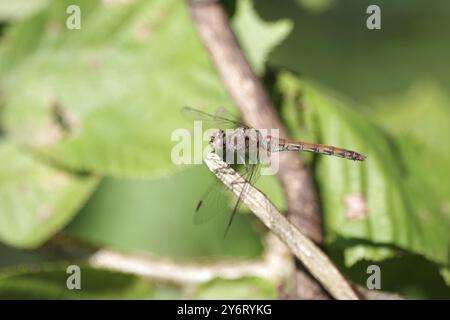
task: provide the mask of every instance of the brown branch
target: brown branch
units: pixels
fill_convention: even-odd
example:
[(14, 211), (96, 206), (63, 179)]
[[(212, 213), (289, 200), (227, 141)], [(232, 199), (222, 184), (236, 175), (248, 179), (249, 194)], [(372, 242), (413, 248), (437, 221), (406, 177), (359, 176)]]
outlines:
[[(189, 2), (193, 20), (203, 43), (209, 52), (225, 86), (243, 115), (244, 120), (247, 124), (256, 128), (280, 128), (280, 135), (286, 136), (286, 131), (275, 113), (274, 108), (261, 82), (253, 72), (232, 31), (225, 13), (220, 5), (214, 1), (193, 1)], [(280, 168), (278, 176), (286, 197), (288, 206), (288, 215), (291, 221), (306, 235), (317, 243), (321, 243), (323, 238), (319, 206), (312, 179), (303, 161), (298, 155), (291, 153), (282, 153), (280, 157)], [(298, 298), (307, 299), (318, 298), (325, 299), (329, 297), (325, 291), (307, 272), (302, 266), (298, 266), (296, 278), (296, 292)]]
[(205, 161), (210, 170), (237, 196), (241, 196), (242, 200), (253, 213), (282, 241), (286, 244), (291, 251), (306, 267), (309, 271), (327, 290), (335, 299), (359, 299), (350, 285), (326, 255), (309, 239), (282, 215), (268, 199), (258, 190), (249, 184), (245, 184), (245, 180), (217, 155), (213, 153), (208, 153), (205, 158)]
[[(275, 113), (275, 109), (266, 92), (261, 82), (253, 72), (230, 26), (226, 15), (218, 1), (210, 0), (190, 0), (189, 5), (194, 22), (203, 43), (209, 52), (225, 86), (239, 109), (246, 123), (256, 128), (279, 128), (281, 136), (286, 136), (286, 131)], [(314, 185), (311, 177), (302, 159), (293, 153), (281, 153), (280, 158), (280, 169), (278, 173), (278, 177), (285, 193), (288, 205), (289, 220), (307, 236), (316, 242), (321, 243), (323, 239), (320, 210)], [(302, 266), (298, 265), (295, 279), (297, 283), (296, 288), (296, 297), (307, 299), (329, 299), (330, 297), (317, 281), (312, 278)], [(374, 293), (361, 289), (357, 291), (360, 296), (371, 299)]]
[(400, 295), (396, 293), (384, 292), (385, 291), (375, 290), (371, 290), (361, 286), (354, 286), (355, 291), (362, 297), (364, 297), (364, 299), (371, 300), (406, 300), (405, 298)]
[[(194, 22), (203, 43), (209, 52), (225, 86), (240, 110), (245, 122), (252, 127), (269, 129), (279, 128), (281, 136), (286, 136), (286, 131), (275, 113), (275, 109), (266, 92), (261, 82), (253, 72), (236, 39), (231, 29), (226, 15), (220, 4), (215, 1), (200, 1), (189, 1), (190, 7)], [(303, 161), (298, 155), (291, 153), (282, 153), (280, 157), (280, 168), (278, 176), (286, 196), (290, 218), (303, 233), (318, 243), (322, 242), (322, 233), (319, 207), (312, 179)]]

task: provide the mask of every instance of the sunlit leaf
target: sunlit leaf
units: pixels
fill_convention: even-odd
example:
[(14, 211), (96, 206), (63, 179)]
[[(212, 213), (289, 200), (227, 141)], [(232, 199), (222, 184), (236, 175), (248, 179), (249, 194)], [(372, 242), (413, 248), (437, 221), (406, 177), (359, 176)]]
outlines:
[(81, 10), (82, 20), (80, 31), (66, 29), (66, 7), (74, 1), (53, 1), (49, 7), (11, 27), (0, 45), (0, 87), (4, 102), (3, 120), (6, 133), (19, 142), (35, 149), (41, 153), (70, 168), (119, 176), (160, 174), (175, 169), (171, 159), (171, 150), (175, 143), (171, 139), (171, 133), (178, 128), (187, 127), (191, 125), (181, 117), (180, 107), (186, 105), (213, 110), (219, 105), (232, 106), (231, 102), (216, 74), (208, 56), (197, 36), (184, 1), (168, 0), (112, 2), (106, 1), (76, 1)]
[(13, 1), (5, 0), (0, 0), (0, 20), (6, 20), (8, 21), (25, 17), (35, 12), (40, 9), (48, 3), (48, 0), (35, 0), (31, 1), (27, 0), (17, 0)]
[(0, 141), (0, 190), (0, 241), (18, 247), (36, 247), (46, 240), (61, 228), (69, 221), (92, 192), (97, 184), (98, 178), (72, 174), (49, 166), (36, 160), (35, 158), (12, 143), (4, 141)]
[(244, 50), (246, 55), (255, 71), (260, 75), (264, 72), (266, 60), (272, 49), (284, 40), (291, 30), (293, 26), (290, 20), (281, 20), (274, 22), (266, 22), (261, 19), (253, 7), (251, 0), (239, 0), (237, 3), (237, 11), (234, 16), (232, 23), (233, 27)]
[(448, 286), (450, 286), (450, 268), (442, 268), (440, 271), (440, 273), (442, 277), (447, 285)]
[(391, 258), (395, 256), (395, 251), (388, 247), (368, 245), (362, 244), (358, 244), (356, 245), (347, 247), (344, 252), (344, 261), (346, 266), (351, 266), (360, 261), (368, 258), (369, 257), (371, 261), (382, 261), (386, 259)]
[(380, 97), (377, 101), (375, 114), (379, 123), (390, 132), (395, 135), (402, 135), (411, 137), (438, 153), (443, 153), (450, 157), (450, 144), (444, 143), (445, 137), (450, 137), (450, 97), (443, 87), (437, 83), (429, 80), (430, 81), (418, 81), (414, 83), (406, 90), (393, 97)]

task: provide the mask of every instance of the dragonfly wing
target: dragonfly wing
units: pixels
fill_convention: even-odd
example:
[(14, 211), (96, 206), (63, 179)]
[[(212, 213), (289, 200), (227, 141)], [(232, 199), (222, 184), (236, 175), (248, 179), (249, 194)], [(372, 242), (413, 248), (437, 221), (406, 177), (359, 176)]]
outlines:
[(244, 177), (246, 181), (242, 189), (231, 214), (226, 227), (224, 235), (225, 237), (228, 232), (235, 216), (242, 203), (242, 198), (243, 194), (246, 190), (248, 185), (250, 184), (254, 184), (259, 177), (259, 164), (246, 164), (246, 173)]
[[(232, 209), (230, 205), (230, 200), (228, 191), (221, 182), (216, 179), (211, 186), (207, 189), (205, 193), (199, 201), (195, 209), (194, 220), (195, 225), (202, 224), (207, 222), (211, 220), (215, 217), (224, 214), (228, 214)], [(249, 176), (251, 168), (248, 164), (244, 166), (239, 166), (236, 170), (240, 175), (244, 177)], [(254, 169), (252, 181), (256, 181), (258, 174), (258, 170)], [(236, 212), (240, 205), (240, 203), (238, 207), (235, 206)]]
[(210, 114), (206, 112), (186, 106), (182, 108), (182, 113), (185, 118), (192, 121), (196, 120), (204, 122), (207, 126), (215, 126), (218, 128), (232, 128), (244, 126), (243, 124), (229, 115), (226, 115), (224, 109), (220, 108), (215, 114)]
[(214, 181), (210, 188), (208, 188), (204, 195), (199, 201), (196, 208), (194, 218), (194, 224), (202, 224), (221, 214), (227, 214), (231, 209), (228, 205), (229, 201), (228, 196), (224, 187), (220, 181)]
[(236, 125), (240, 126), (244, 126), (244, 124), (233, 114), (222, 106), (221, 106), (217, 108), (214, 114), (214, 118), (215, 117), (226, 119), (231, 121)]

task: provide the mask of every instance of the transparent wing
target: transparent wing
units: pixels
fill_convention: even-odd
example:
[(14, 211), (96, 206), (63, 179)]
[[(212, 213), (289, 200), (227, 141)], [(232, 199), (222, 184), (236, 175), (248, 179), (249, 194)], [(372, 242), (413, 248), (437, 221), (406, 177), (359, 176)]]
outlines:
[(209, 221), (213, 218), (222, 214), (228, 214), (231, 210), (229, 203), (229, 196), (226, 192), (226, 190), (222, 183), (217, 179), (212, 185), (208, 188), (203, 196), (199, 201), (195, 210), (194, 221), (195, 224), (202, 224)]
[(225, 230), (224, 237), (226, 236), (229, 230), (233, 220), (238, 210), (242, 203), (242, 196), (243, 194), (246, 190), (249, 184), (254, 185), (254, 184), (259, 177), (260, 175), (260, 165), (258, 164), (247, 164), (245, 165), (246, 171), (246, 175), (245, 173), (244, 178), (246, 181), (237, 200), (229, 219)]
[(218, 128), (229, 128), (239, 127), (246, 126), (237, 120), (223, 108), (219, 108), (214, 114), (210, 114), (206, 112), (186, 106), (180, 110), (185, 118), (192, 121), (197, 120), (203, 121), (206, 125), (211, 126), (215, 126)]
[[(222, 182), (217, 179), (208, 189), (207, 188), (205, 193), (199, 201), (196, 208), (194, 216), (194, 224), (202, 224), (212, 219), (217, 216), (224, 214), (229, 214), (233, 209), (230, 204), (230, 193), (228, 189), (222, 184)], [(236, 170), (239, 174), (245, 178), (249, 174), (249, 170), (248, 165), (243, 166), (239, 166)]]

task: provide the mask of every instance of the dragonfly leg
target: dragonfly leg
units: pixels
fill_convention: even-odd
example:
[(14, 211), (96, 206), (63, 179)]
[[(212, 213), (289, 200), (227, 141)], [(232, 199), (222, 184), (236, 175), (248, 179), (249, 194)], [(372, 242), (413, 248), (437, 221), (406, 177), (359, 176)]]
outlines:
[(213, 173), (217, 175), (217, 174), (222, 173), (223, 173), (223, 170), (225, 170), (229, 168), (230, 167), (229, 164), (225, 164), (225, 165), (219, 168), (215, 169), (214, 169)]
[(232, 181), (231, 181), (230, 185), (231, 185), (233, 191), (234, 185), (243, 183), (247, 183), (244, 181), (245, 182), (239, 181), (237, 180), (240, 180), (241, 177), (237, 177), (237, 178)]
[[(238, 176), (230, 182), (230, 185), (232, 189), (233, 192), (234, 190), (234, 186), (237, 184), (246, 183), (246, 181), (242, 182), (243, 181), (238, 181), (242, 178), (244, 178), (245, 181), (245, 177), (248, 176), (250, 171), (249, 170), (246, 165), (245, 167), (244, 165), (245, 170), (242, 174)], [(214, 172), (215, 174), (220, 173), (222, 173), (222, 170), (227, 169), (230, 167), (228, 163), (227, 166), (215, 169)], [(235, 175), (239, 174), (234, 170), (230, 172), (226, 172), (229, 174)]]

